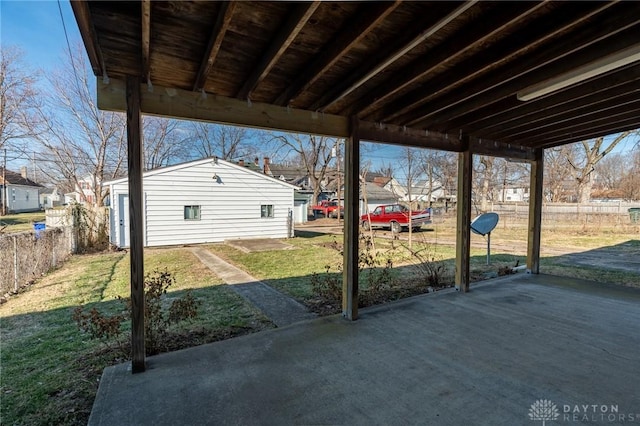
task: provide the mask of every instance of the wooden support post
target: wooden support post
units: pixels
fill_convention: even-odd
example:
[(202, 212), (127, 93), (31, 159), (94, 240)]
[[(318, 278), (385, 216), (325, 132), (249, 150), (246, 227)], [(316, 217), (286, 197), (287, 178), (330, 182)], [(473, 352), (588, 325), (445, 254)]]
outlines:
[(344, 228), (343, 273), (343, 287), (342, 304), (343, 316), (349, 320), (356, 320), (358, 316), (358, 280), (359, 276), (358, 265), (359, 216), (359, 147), (360, 143), (357, 117), (353, 117), (351, 121), (350, 137), (345, 142), (345, 189), (344, 193), (345, 199)]
[(471, 232), (470, 228), (471, 216), (471, 192), (472, 174), (473, 168), (471, 151), (467, 148), (464, 152), (459, 153), (458, 163), (457, 204), (456, 252), (455, 285), (457, 290), (463, 292), (469, 292), (470, 272), (470, 266), (469, 262), (470, 254), (470, 244)]
[(128, 168), (129, 200), (130, 254), (131, 317), (131, 331), (132, 373), (145, 372), (145, 316), (143, 240), (143, 192), (142, 181), (143, 167), (140, 100), (140, 77), (128, 76), (126, 82), (127, 122)]
[(541, 219), (543, 196), (543, 189), (544, 149), (537, 149), (535, 155), (535, 160), (531, 163), (530, 186), (529, 214), (528, 233), (527, 260), (527, 273), (539, 274), (539, 267), (541, 239)]

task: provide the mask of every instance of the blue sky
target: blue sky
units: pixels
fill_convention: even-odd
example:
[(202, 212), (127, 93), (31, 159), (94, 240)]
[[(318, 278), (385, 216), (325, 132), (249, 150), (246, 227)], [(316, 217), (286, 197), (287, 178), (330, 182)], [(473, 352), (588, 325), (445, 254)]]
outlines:
[(80, 40), (79, 32), (69, 1), (65, 0), (58, 1), (14, 1), (0, 0), (0, 40), (3, 45), (16, 45), (21, 47), (25, 54), (25, 62), (33, 68), (46, 70), (51, 67), (55, 67), (60, 60), (61, 56), (66, 53), (67, 46), (60, 11), (61, 7), (65, 25), (72, 47), (75, 40)]

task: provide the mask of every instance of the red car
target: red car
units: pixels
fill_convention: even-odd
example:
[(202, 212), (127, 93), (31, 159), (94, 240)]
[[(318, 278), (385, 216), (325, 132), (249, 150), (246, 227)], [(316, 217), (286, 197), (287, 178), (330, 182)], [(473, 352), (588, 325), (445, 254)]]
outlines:
[(326, 217), (331, 217), (336, 218), (338, 214), (338, 211), (340, 211), (340, 216), (343, 217), (344, 215), (344, 207), (342, 206), (338, 207), (338, 203), (337, 200), (324, 200), (320, 202), (320, 204), (312, 207), (314, 217), (320, 214)]
[(431, 215), (429, 210), (419, 211), (411, 211), (405, 206), (397, 204), (385, 205), (379, 206), (372, 212), (361, 216), (361, 225), (368, 230), (370, 222), (372, 228), (388, 228), (395, 233), (399, 233), (404, 229), (408, 229), (409, 225), (409, 215), (411, 215), (411, 227), (415, 230), (419, 229), (422, 225), (431, 223)]

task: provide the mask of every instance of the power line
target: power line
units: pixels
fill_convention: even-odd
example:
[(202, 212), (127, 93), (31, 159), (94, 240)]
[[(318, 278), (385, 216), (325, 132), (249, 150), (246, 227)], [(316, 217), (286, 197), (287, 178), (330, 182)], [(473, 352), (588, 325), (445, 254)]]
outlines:
[(72, 67), (75, 78), (76, 89), (77, 89), (79, 94), (83, 92), (80, 89), (79, 82), (79, 78), (76, 69), (71, 49), (68, 34), (65, 23), (61, 6), (60, 1), (61, 0), (57, 0), (58, 7), (61, 20), (65, 37), (69, 55), (71, 67)]

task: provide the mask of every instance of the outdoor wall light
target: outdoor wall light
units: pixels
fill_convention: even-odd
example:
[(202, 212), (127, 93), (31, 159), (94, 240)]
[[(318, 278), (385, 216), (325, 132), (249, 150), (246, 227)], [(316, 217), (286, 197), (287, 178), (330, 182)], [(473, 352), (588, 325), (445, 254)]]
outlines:
[(517, 93), (517, 99), (521, 101), (529, 101), (578, 83), (588, 79), (613, 70), (640, 60), (640, 45), (634, 45), (577, 68), (553, 78), (541, 82), (526, 88)]

